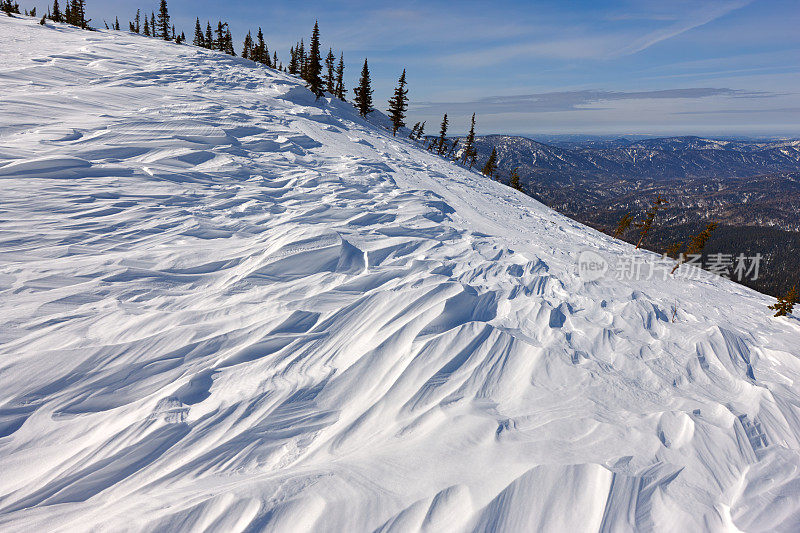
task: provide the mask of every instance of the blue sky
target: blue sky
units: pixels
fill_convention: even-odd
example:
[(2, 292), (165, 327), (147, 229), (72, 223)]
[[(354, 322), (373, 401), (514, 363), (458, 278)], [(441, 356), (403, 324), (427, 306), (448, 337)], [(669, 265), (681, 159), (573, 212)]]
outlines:
[[(191, 35), (195, 18), (229, 20), (239, 51), (245, 31), (262, 26), (269, 46), (285, 61), (290, 46), (301, 37), (309, 35), (315, 19), (319, 19), (324, 47), (344, 52), (348, 87), (354, 86), (363, 58), (368, 56), (373, 75), (376, 103), (382, 109), (401, 71), (406, 67), (411, 97), (410, 119), (439, 124), (442, 112), (449, 112), (454, 130), (463, 130), (471, 113), (476, 112), (481, 133), (549, 134), (554, 133), (752, 135), (800, 135), (800, 2), (794, 0), (491, 1), (368, 2), (364, 1), (320, 2), (169, 0), (169, 6), (178, 28)], [(156, 10), (157, 0), (133, 4), (120, 0), (88, 0), (89, 15), (97, 22), (119, 16), (124, 26), (137, 8)], [(23, 8), (38, 4), (22, 0)]]

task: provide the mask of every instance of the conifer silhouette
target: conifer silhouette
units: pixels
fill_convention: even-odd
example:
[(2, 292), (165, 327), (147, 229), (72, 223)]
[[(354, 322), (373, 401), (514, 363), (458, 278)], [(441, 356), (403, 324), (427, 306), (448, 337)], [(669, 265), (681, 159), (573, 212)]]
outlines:
[(515, 167), (511, 172), (509, 183), (510, 186), (515, 189), (521, 191), (523, 190), (520, 182), (520, 178), (518, 172)]
[(199, 21), (199, 18), (196, 18), (195, 32), (194, 34), (193, 45), (200, 47), (205, 47), (205, 43), (202, 28)]
[(298, 68), (301, 79), (306, 79), (306, 75), (307, 59), (305, 49), (304, 41), (301, 37), (300, 43), (296, 46), (295, 50), (297, 54)]
[(299, 73), (299, 64), (296, 50), (293, 46), (290, 50), (290, 61), (288, 67), (289, 73), (295, 75)]
[(426, 121), (423, 121), (417, 133), (416, 140), (419, 141), (421, 140), (424, 134), (425, 124), (426, 126)]
[(359, 86), (354, 89), (355, 97), (354, 102), (360, 114), (364, 117), (368, 114), (373, 111), (372, 102), (373, 104), (372, 97), (373, 91), (371, 87), (371, 82), (367, 59), (365, 59), (359, 81)]
[(325, 77), (325, 84), (326, 90), (330, 95), (335, 95), (335, 84), (336, 80), (335, 73), (335, 57), (331, 49), (329, 47), (329, 52), (326, 58), (325, 63), (326, 72)]
[(471, 126), (466, 139), (463, 154), (463, 160), (465, 164), (467, 160), (471, 155), (473, 150), (474, 150), (475, 134), (475, 113), (473, 113), (471, 119)]
[(252, 59), (251, 55), (253, 50), (253, 39), (249, 30), (243, 42), (242, 54), (242, 58), (248, 59)]
[(85, 0), (72, 0), (70, 4), (70, 20), (67, 20), (68, 23), (87, 30), (89, 20), (86, 19), (85, 4)]
[(58, 1), (59, 0), (54, 0), (50, 19), (55, 22), (61, 22), (62, 20), (62, 15)]
[(320, 34), (318, 22), (315, 22), (311, 39), (308, 59), (306, 67), (305, 79), (309, 85), (309, 89), (314, 93), (317, 98), (324, 95), (323, 82), (321, 78), (322, 66), (322, 62), (320, 50)]
[(335, 96), (341, 100), (345, 101), (346, 88), (345, 87), (343, 78), (344, 72), (345, 67), (343, 58), (343, 54), (341, 52), (339, 61), (336, 70), (336, 79)]
[(218, 21), (217, 27), (215, 31), (216, 35), (216, 40), (215, 38), (213, 49), (223, 51), (225, 44), (225, 28), (222, 22)]
[(405, 126), (405, 114), (408, 107), (408, 90), (405, 89), (406, 83), (406, 72), (404, 68), (399, 80), (393, 96), (389, 101), (389, 107), (388, 111), (391, 122), (392, 120), (393, 132), (395, 136), (398, 129)]
[(438, 141), (438, 153), (442, 155), (446, 146), (446, 136), (449, 123), (448, 118), (446, 113), (445, 113), (440, 127), (440, 131)]
[(457, 151), (459, 143), (459, 139), (455, 138), (447, 154), (447, 158), (452, 158)]
[(225, 34), (224, 43), (222, 50), (229, 55), (236, 56), (235, 50), (234, 49), (232, 36), (229, 28), (227, 23), (225, 23), (226, 30)]
[(214, 42), (212, 30), (210, 23), (210, 21), (207, 21), (207, 25), (204, 38), (204, 47), (208, 49), (214, 49)]
[(269, 51), (265, 43), (263, 33), (259, 26), (258, 30), (252, 59), (268, 66), (272, 66), (270, 59)]
[(494, 174), (497, 169), (497, 157), (496, 148), (493, 148), (489, 158), (485, 164), (481, 172), (488, 177), (493, 179)]

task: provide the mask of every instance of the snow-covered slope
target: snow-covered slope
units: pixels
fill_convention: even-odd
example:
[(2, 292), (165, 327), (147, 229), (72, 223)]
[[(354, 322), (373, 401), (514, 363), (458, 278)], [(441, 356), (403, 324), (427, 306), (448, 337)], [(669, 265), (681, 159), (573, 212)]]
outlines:
[(0, 187), (0, 529), (7, 531), (259, 531), (458, 531), (793, 530), (800, 521), (800, 321), (770, 318), (770, 299), (724, 280), (581, 281), (574, 263), (581, 249), (594, 249), (612, 260), (634, 254), (631, 247), (568, 220), (519, 193), (434, 157), (358, 118), (347, 104), (315, 99), (294, 79), (239, 59), (118, 32), (86, 32), (0, 16)]

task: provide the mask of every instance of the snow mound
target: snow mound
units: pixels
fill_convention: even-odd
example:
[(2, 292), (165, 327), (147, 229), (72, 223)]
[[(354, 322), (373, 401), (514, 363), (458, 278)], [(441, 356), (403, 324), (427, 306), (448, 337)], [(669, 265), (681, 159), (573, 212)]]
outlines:
[(575, 270), (576, 257), (588, 248), (612, 260), (636, 253), (629, 246), (586, 228), (499, 184), (435, 157), (357, 116), (349, 104), (314, 97), (295, 79), (240, 59), (119, 32), (89, 32), (0, 16), (0, 42), (5, 60), (0, 73), (0, 176), (4, 194), (0, 216), (0, 529), (11, 531), (305, 531), (461, 531), (796, 530), (800, 521), (800, 356), (798, 320), (770, 318), (769, 298), (723, 280), (581, 281)]

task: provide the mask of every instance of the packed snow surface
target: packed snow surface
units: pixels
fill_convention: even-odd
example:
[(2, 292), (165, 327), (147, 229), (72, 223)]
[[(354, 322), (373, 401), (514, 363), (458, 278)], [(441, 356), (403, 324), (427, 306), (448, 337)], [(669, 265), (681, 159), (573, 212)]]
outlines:
[(296, 79), (241, 59), (120, 32), (89, 32), (3, 16), (0, 22), (0, 529), (7, 531), (550, 531), (703, 530), (796, 531), (800, 524), (800, 320), (770, 317), (771, 299), (722, 279), (581, 280), (574, 265), (580, 250), (592, 249), (611, 259), (645, 253), (565, 218), (517, 192), (421, 150), (413, 143), (359, 117), (348, 103), (314, 98)]

